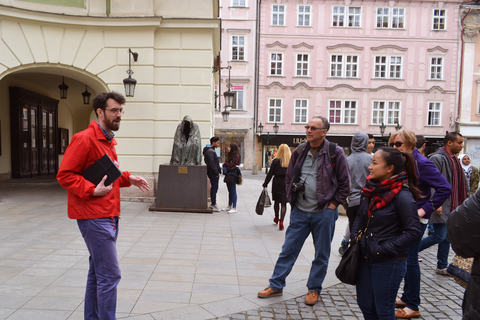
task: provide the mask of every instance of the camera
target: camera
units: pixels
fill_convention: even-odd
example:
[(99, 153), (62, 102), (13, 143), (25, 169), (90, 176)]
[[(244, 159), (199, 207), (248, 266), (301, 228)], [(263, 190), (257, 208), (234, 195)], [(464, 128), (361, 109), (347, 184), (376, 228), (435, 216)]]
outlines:
[(300, 181), (296, 183), (293, 183), (292, 188), (292, 190), (294, 193), (301, 192), (305, 191), (305, 186), (303, 181)]

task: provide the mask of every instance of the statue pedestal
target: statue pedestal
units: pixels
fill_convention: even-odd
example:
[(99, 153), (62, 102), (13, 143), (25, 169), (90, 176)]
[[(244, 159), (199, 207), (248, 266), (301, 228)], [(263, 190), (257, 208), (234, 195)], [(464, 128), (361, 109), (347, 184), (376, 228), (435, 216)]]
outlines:
[(185, 166), (179, 165), (160, 165), (159, 168), (157, 194), (155, 204), (148, 209), (151, 211), (163, 211), (184, 212), (207, 213), (212, 213), (212, 209), (208, 208), (207, 195), (207, 188), (208, 184), (207, 169), (206, 165)]

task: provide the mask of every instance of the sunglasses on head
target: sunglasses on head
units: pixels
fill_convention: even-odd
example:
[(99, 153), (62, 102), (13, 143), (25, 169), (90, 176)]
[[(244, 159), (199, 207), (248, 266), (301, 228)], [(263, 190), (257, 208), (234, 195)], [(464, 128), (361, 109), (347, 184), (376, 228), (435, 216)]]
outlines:
[(389, 147), (395, 147), (393, 146), (397, 147), (401, 147), (404, 143), (405, 142), (400, 142), (398, 141), (396, 142), (388, 144), (391, 146)]

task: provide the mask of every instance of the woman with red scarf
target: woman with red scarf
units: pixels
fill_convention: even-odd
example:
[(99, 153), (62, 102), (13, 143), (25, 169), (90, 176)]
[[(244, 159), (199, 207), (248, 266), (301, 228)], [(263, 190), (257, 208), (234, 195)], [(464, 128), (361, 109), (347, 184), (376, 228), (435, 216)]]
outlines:
[(416, 201), (419, 195), (412, 154), (402, 152), (390, 147), (383, 147), (373, 155), (372, 163), (369, 167), (371, 174), (368, 176), (362, 191), (360, 206), (352, 231), (351, 239), (356, 239), (361, 231), (360, 243), (362, 254), (362, 260), (359, 278), (356, 285), (357, 297), (357, 302), (366, 320), (375, 319), (395, 319), (395, 302), (398, 289), (406, 271), (407, 248), (421, 239), (421, 227), (417, 212)]

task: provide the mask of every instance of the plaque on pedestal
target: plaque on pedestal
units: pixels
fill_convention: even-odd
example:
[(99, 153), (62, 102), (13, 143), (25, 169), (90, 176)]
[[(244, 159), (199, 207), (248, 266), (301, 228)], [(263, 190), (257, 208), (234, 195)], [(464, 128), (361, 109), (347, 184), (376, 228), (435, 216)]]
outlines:
[(208, 208), (207, 193), (208, 180), (207, 173), (207, 169), (206, 165), (159, 165), (157, 192), (155, 204), (148, 209), (151, 211), (194, 212), (199, 213), (212, 213), (212, 209)]

